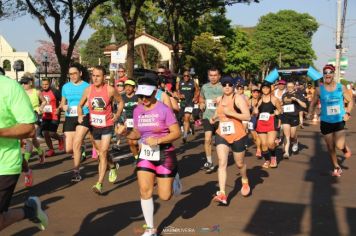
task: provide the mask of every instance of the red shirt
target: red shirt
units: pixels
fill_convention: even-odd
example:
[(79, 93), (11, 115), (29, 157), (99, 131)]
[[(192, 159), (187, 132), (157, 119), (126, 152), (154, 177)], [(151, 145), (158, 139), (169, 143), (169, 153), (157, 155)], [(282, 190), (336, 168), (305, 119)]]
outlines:
[(114, 122), (113, 121), (113, 115), (111, 101), (108, 94), (108, 86), (109, 85), (105, 84), (99, 89), (97, 89), (94, 85), (90, 85), (89, 98), (89, 104), (90, 122), (93, 127), (99, 128), (103, 128), (111, 126), (113, 126)]
[(46, 106), (44, 107), (43, 112), (42, 119), (45, 120), (58, 120), (58, 115), (56, 114), (57, 110), (57, 101), (56, 97), (51, 89), (47, 90), (49, 91), (42, 91), (41, 93), (47, 102)]

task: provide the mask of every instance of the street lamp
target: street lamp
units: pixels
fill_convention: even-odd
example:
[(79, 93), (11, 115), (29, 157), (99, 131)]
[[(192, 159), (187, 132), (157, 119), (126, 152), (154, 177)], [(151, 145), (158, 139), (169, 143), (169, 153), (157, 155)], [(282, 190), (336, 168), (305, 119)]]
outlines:
[(23, 63), (22, 63), (18, 60), (16, 61), (15, 61), (13, 65), (13, 69), (15, 70), (16, 74), (16, 79), (18, 82), (18, 71), (24, 70), (23, 69)]
[(38, 78), (38, 86), (40, 87), (41, 82), (40, 77), (41, 76), (40, 71), (40, 66), (39, 64), (36, 68), (36, 75)]
[(45, 78), (47, 78), (47, 68), (49, 64), (47, 51), (46, 53), (45, 51), (42, 56), (42, 64), (45, 68)]

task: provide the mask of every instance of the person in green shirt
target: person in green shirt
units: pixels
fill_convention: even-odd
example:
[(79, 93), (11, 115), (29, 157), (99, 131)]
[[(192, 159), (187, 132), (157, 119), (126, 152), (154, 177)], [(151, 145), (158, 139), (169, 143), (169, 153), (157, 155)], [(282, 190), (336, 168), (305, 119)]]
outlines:
[(203, 85), (201, 91), (199, 101), (200, 108), (203, 112), (203, 124), (205, 136), (204, 146), (207, 160), (203, 167), (207, 173), (211, 173), (215, 170), (215, 166), (213, 165), (212, 158), (212, 137), (214, 132), (215, 134), (215, 129), (214, 125), (210, 123), (210, 119), (212, 118), (215, 113), (216, 109), (216, 99), (223, 95), (223, 89), (220, 82), (221, 75), (219, 70), (216, 68), (210, 68), (208, 71), (208, 77), (210, 82)]
[(13, 193), (22, 170), (22, 158), (19, 138), (23, 139), (35, 136), (35, 131), (34, 127), (35, 117), (30, 101), (25, 91), (16, 81), (2, 75), (0, 75), (0, 136), (0, 231), (8, 226), (25, 218), (37, 223), (39, 228), (44, 231), (48, 224), (48, 217), (41, 207), (41, 203), (38, 197), (32, 196), (25, 201), (24, 207), (15, 209), (8, 209), (10, 204)]

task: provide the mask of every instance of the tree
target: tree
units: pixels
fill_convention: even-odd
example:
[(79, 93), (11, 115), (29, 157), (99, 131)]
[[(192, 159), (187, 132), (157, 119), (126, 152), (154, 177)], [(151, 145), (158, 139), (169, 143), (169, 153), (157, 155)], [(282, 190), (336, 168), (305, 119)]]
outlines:
[[(50, 73), (60, 73), (61, 69), (58, 62), (58, 59), (55, 52), (55, 46), (53, 42), (41, 40), (39, 40), (40, 45), (36, 50), (34, 58), (37, 65), (42, 65), (43, 57), (43, 56), (46, 52), (48, 59), (49, 64), (46, 70)], [(78, 48), (74, 48), (72, 55), (71, 60), (75, 60), (75, 61), (79, 59), (79, 53), (77, 49)], [(67, 54), (68, 49), (70, 45), (62, 43), (61, 48), (61, 53), (63, 54)], [(43, 67), (42, 70), (43, 72)]]
[(316, 59), (315, 53), (312, 47), (312, 37), (318, 28), (318, 25), (313, 17), (305, 13), (301, 14), (291, 10), (283, 10), (276, 13), (270, 13), (261, 17), (254, 33), (251, 47), (253, 50), (253, 57), (256, 64), (260, 65), (260, 69), (262, 72), (262, 77), (264, 78), (271, 68), (279, 66), (285, 67), (307, 65), (312, 64), (313, 59)]
[(21, 10), (23, 9), (16, 4), (14, 4), (14, 0), (0, 0), (0, 20), (10, 19), (14, 19), (17, 17), (24, 15), (24, 11)]
[(251, 51), (251, 37), (248, 36), (248, 34), (239, 28), (235, 28), (234, 31), (235, 36), (232, 41), (229, 49), (227, 53), (226, 63), (224, 72), (229, 73), (236, 72), (246, 79), (250, 77), (251, 73), (256, 72), (258, 69), (257, 65), (253, 62)]
[(220, 41), (213, 38), (214, 35), (210, 33), (202, 33), (200, 36), (196, 36), (192, 44), (192, 56), (187, 56), (187, 62), (188, 66), (194, 66), (196, 73), (203, 83), (204, 80), (205, 82), (207, 70), (211, 67), (216, 67), (220, 69), (224, 68), (225, 61), (226, 59), (226, 55), (227, 51), (223, 45)]
[[(61, 88), (66, 81), (67, 74), (75, 46), (87, 22), (89, 17), (95, 8), (108, 0), (63, 0), (59, 1), (51, 0), (18, 0), (17, 2), (19, 7), (25, 6), (31, 15), (38, 19), (40, 23), (53, 42), (54, 44), (54, 50), (61, 70), (61, 74), (59, 84)], [(60, 27), (62, 23), (69, 27), (68, 34), (69, 38), (68, 49), (65, 54), (63, 54), (62, 47), (62, 33)], [(53, 28), (49, 27), (51, 22), (53, 22)], [(80, 22), (78, 26), (76, 28), (76, 22)]]

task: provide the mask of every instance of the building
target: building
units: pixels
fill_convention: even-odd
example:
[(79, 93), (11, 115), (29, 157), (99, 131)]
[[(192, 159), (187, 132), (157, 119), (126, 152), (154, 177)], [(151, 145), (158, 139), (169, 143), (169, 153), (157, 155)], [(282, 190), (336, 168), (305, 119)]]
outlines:
[(29, 53), (27, 52), (16, 52), (16, 51), (6, 40), (1, 34), (0, 36), (0, 66), (5, 70), (6, 76), (7, 76), (13, 79), (16, 79), (16, 72), (13, 67), (15, 61), (21, 61), (19, 62), (23, 64), (23, 69), (22, 71), (18, 71), (18, 78), (21, 78), (25, 71), (26, 72), (35, 73), (37, 68), (34, 62), (31, 58)]

